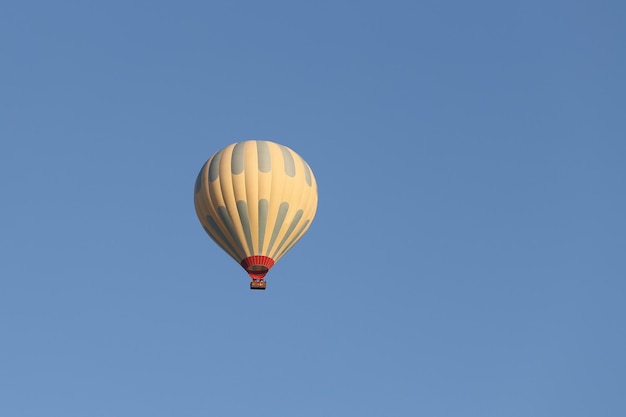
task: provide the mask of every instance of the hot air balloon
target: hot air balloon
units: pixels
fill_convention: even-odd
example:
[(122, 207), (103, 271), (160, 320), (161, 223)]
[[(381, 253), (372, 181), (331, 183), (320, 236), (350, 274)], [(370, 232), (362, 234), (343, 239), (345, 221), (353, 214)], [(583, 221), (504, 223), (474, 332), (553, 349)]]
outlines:
[(248, 140), (227, 146), (210, 157), (200, 171), (195, 184), (194, 202), (197, 215), (204, 229), (213, 241), (245, 269), (252, 280), (250, 289), (266, 289), (265, 276), (275, 263), (290, 250), (309, 228), (316, 212), (318, 198), (316, 180), (310, 167), (300, 156), (288, 147), (270, 141), (258, 140)]

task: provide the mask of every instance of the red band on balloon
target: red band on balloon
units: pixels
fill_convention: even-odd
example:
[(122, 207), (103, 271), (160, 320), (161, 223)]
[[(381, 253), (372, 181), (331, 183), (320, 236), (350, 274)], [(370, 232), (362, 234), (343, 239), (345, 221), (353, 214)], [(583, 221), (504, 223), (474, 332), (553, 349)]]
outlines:
[(241, 265), (248, 273), (251, 279), (255, 280), (259, 279), (263, 279), (269, 270), (274, 264), (274, 260), (266, 256), (256, 255), (245, 258), (241, 261)]

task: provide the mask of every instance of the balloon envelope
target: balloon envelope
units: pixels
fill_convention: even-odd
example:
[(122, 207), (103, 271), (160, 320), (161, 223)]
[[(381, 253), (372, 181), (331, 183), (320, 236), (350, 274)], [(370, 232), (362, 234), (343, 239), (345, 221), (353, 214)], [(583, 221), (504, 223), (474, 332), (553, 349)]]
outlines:
[(195, 184), (194, 203), (199, 220), (208, 235), (227, 253), (243, 267), (254, 281), (262, 280), (269, 269), (300, 239), (310, 226), (316, 212), (318, 197), (316, 180), (308, 164), (290, 148), (270, 141), (250, 140), (229, 145), (213, 155), (200, 170)]

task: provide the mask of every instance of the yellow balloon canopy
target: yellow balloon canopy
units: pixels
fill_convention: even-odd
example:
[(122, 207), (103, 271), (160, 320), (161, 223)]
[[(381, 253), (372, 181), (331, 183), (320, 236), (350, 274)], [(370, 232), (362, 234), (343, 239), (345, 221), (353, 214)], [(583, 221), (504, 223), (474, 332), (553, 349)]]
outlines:
[(250, 140), (229, 145), (216, 153), (204, 164), (196, 180), (194, 198), (195, 209), (202, 226), (213, 241), (241, 265), (252, 278), (251, 289), (265, 289), (264, 277), (271, 267), (300, 239), (310, 226), (316, 212), (318, 197), (316, 180), (310, 167), (300, 156), (288, 147), (270, 141)]

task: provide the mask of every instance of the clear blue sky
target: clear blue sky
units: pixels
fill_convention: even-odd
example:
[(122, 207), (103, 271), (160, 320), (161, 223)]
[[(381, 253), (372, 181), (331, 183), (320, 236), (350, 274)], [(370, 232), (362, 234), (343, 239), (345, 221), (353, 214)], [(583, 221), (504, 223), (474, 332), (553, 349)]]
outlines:
[[(620, 1), (196, 1), (111, 1), (5, 1), (0, 8), (0, 415), (9, 417), (324, 416), (532, 417), (626, 416), (626, 24), (626, 4)], [(193, 180), (206, 158), (226, 144), (247, 139), (269, 139), (291, 147), (308, 161), (317, 176), (320, 194), (318, 215), (307, 235), (270, 271), (267, 292), (250, 292), (246, 273), (205, 235), (193, 210)]]

